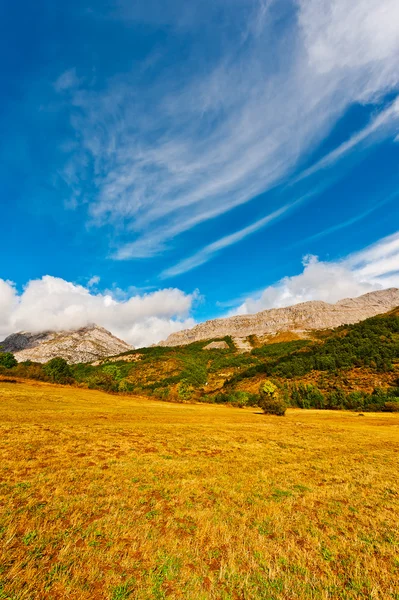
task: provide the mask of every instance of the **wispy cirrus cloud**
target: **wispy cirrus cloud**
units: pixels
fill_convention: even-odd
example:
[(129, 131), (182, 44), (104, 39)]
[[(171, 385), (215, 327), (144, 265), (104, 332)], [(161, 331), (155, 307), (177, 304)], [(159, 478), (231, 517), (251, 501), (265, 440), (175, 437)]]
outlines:
[[(111, 224), (121, 235), (114, 257), (120, 259), (152, 256), (165, 250), (179, 234), (245, 203), (297, 173), (299, 166), (352, 104), (376, 102), (389, 92), (398, 89), (399, 75), (397, 67), (399, 6), (396, 0), (355, 0), (348, 6), (347, 0), (301, 0), (280, 2), (236, 1), (232, 3), (216, 2), (211, 12), (216, 18), (207, 20), (206, 35), (221, 45), (208, 62), (202, 62), (203, 46), (194, 44), (183, 65), (162, 64), (148, 80), (146, 70), (117, 74), (104, 85), (90, 88), (83, 85), (71, 95), (71, 121), (79, 146), (70, 156), (63, 173), (74, 200), (86, 198), (92, 222), (98, 225)], [(309, 176), (317, 169), (324, 168), (378, 132), (382, 137), (395, 136), (398, 116), (396, 102), (364, 130), (327, 158), (304, 173)], [(180, 2), (172, 3), (176, 11), (152, 11), (158, 18), (180, 14), (175, 35), (194, 27), (197, 17), (187, 8), (179, 14)], [(124, 3), (123, 18), (136, 22), (149, 19), (149, 12), (132, 10)], [(211, 244), (191, 259), (192, 264), (219, 249)], [(275, 206), (269, 208), (265, 199), (265, 212), (277, 210)]]
[[(287, 189), (299, 182), (333, 166), (356, 148), (360, 146), (365, 147), (371, 146), (399, 127), (399, 99), (395, 99), (387, 108), (376, 114), (364, 128), (338, 147), (327, 154), (310, 168), (305, 170), (293, 180), (288, 182)], [(207, 262), (222, 249), (237, 243), (281, 217), (290, 214), (292, 209), (297, 208), (307, 200), (317, 195), (331, 184), (340, 175), (333, 175), (301, 198), (280, 208), (269, 215), (234, 233), (226, 236), (204, 247), (188, 258), (181, 261), (175, 265), (164, 270), (161, 274), (162, 279), (176, 276), (191, 270)], [(390, 202), (397, 196), (399, 192), (394, 192), (368, 209), (343, 222), (339, 223), (294, 244), (291, 248), (320, 238), (348, 227), (360, 221)]]
[(342, 159), (354, 150), (369, 146), (389, 136), (394, 136), (399, 127), (399, 98), (396, 98), (393, 102), (372, 118), (371, 122), (345, 142), (329, 153), (309, 168), (300, 173), (290, 184), (292, 185), (319, 172), (332, 166)]
[(313, 241), (335, 233), (351, 226), (366, 218), (383, 207), (394, 201), (399, 196), (399, 192), (391, 194), (379, 201), (374, 203), (372, 206), (358, 214), (352, 218), (338, 223), (306, 238), (302, 239), (289, 247), (292, 248), (306, 244)]
[(185, 273), (205, 263), (222, 250), (240, 242), (249, 236), (268, 226), (288, 213), (298, 208), (309, 198), (317, 192), (315, 191), (287, 204), (249, 225), (219, 239), (206, 246), (188, 258), (167, 269), (161, 273), (161, 278), (164, 279)]
[(248, 226), (237, 231), (229, 235), (225, 236), (203, 248), (198, 252), (190, 257), (167, 269), (161, 274), (161, 278), (167, 278), (184, 273), (206, 262), (216, 253), (227, 247), (237, 243), (270, 224), (277, 219), (293, 208), (299, 202), (294, 202), (283, 207)]

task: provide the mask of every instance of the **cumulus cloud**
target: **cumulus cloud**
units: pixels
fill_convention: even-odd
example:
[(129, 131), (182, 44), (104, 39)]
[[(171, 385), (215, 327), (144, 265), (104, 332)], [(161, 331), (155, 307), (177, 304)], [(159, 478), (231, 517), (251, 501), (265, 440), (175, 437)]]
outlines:
[(17, 305), (17, 294), (12, 282), (0, 279), (0, 335), (2, 331), (7, 331), (10, 323), (12, 314), (15, 309)]
[[(81, 184), (93, 172), (95, 189), (91, 194), (90, 212), (93, 223), (126, 227), (124, 240), (113, 256), (118, 259), (152, 256), (164, 250), (176, 236), (202, 222), (222, 214), (295, 175), (298, 166), (321, 141), (350, 106), (357, 103), (377, 102), (388, 92), (399, 89), (399, 72), (397, 68), (399, 8), (398, 0), (352, 0), (317, 0), (225, 2), (215, 0), (215, 21), (204, 11), (207, 36), (223, 37), (223, 51), (209, 64), (203, 65), (203, 46), (190, 48), (186, 64), (169, 65), (150, 81), (141, 73), (119, 75), (109, 79), (106, 87), (93, 89), (83, 85), (73, 93), (71, 104), (71, 123), (79, 144), (62, 173), (74, 199), (86, 196)], [(150, 5), (158, 10), (131, 10), (131, 3), (121, 2), (123, 17), (134, 21), (163, 20), (160, 15), (186, 15), (177, 27), (176, 36), (184, 21), (184, 31), (200, 22), (198, 11), (182, 10), (188, 4), (175, 0), (165, 9), (162, 2), (155, 0)], [(325, 168), (371, 136), (396, 137), (399, 117), (396, 105), (341, 148), (340, 153), (316, 167)], [(281, 207), (265, 206), (265, 214)], [(287, 6), (291, 9), (290, 18), (284, 12)], [(126, 232), (134, 238), (126, 242)]]
[[(56, 277), (45, 276), (27, 284), (22, 293), (18, 293), (12, 282), (0, 279), (0, 339), (13, 332), (24, 330), (32, 331), (74, 329), (93, 323), (103, 326), (119, 337), (138, 347), (146, 346), (166, 338), (169, 334), (195, 325), (194, 319), (190, 316), (194, 303), (198, 298), (198, 292), (189, 295), (174, 287), (143, 294), (136, 293), (127, 298), (120, 293), (94, 293), (92, 289), (72, 283)], [(311, 300), (319, 300), (333, 303), (343, 298), (354, 297), (375, 290), (399, 286), (399, 231), (374, 244), (339, 261), (320, 261), (316, 256), (308, 256), (304, 258), (302, 274), (284, 278), (260, 292), (249, 297), (237, 308), (229, 314), (248, 314), (271, 308), (283, 307)]]
[(347, 297), (355, 297), (371, 291), (392, 287), (399, 287), (399, 232), (381, 240), (377, 243), (340, 261), (332, 262), (321, 261), (315, 256), (305, 257), (303, 264), (303, 272), (298, 275), (284, 278), (275, 284), (268, 287), (261, 292), (247, 298), (237, 309), (233, 310), (231, 314), (248, 314), (271, 308), (284, 307), (311, 300), (319, 300), (332, 303)]
[(19, 295), (11, 282), (0, 280), (0, 339), (15, 331), (25, 330), (35, 332), (45, 329), (52, 330), (74, 329), (95, 323), (106, 328), (119, 337), (137, 347), (149, 345), (167, 337), (171, 333), (195, 324), (189, 313), (197, 294), (186, 294), (174, 288), (160, 290), (146, 294), (133, 296), (123, 301), (115, 299), (111, 294), (94, 293), (87, 288), (52, 276), (45, 276), (40, 279), (30, 281)]

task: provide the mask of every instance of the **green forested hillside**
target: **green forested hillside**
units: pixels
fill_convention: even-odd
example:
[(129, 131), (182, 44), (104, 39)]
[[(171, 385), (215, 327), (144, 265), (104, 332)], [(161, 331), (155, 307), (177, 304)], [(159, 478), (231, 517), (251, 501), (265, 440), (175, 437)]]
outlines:
[[(397, 310), (386, 315), (372, 318), (354, 325), (343, 326), (333, 331), (320, 333), (317, 340), (297, 340), (264, 344), (254, 348), (250, 353), (239, 354), (230, 337), (223, 338), (228, 347), (224, 349), (204, 349), (210, 340), (174, 348), (157, 347), (141, 349), (108, 359), (99, 365), (82, 364), (69, 367), (68, 377), (61, 382), (72, 381), (77, 385), (115, 393), (151, 395), (164, 400), (228, 403), (240, 406), (257, 404), (259, 387), (265, 379), (271, 379), (277, 386), (286, 404), (306, 408), (345, 408), (359, 410), (399, 410), (399, 318)], [(10, 368), (0, 367), (4, 376), (16, 376), (57, 381), (57, 376), (49, 366), (30, 363), (23, 363)]]

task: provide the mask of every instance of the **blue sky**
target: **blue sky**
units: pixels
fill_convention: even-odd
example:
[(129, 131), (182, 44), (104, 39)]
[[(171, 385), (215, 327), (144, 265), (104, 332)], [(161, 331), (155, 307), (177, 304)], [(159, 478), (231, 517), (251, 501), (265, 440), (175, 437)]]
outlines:
[(0, 335), (19, 329), (63, 328), (79, 326), (96, 320), (137, 346), (159, 340), (171, 332), (207, 318), (254, 311), (311, 299), (331, 300), (399, 284), (399, 7), (397, 0), (331, 0), (214, 0), (80, 1), (58, 4), (42, 0), (1, 5), (0, 149), (1, 236), (3, 247), (0, 275)]

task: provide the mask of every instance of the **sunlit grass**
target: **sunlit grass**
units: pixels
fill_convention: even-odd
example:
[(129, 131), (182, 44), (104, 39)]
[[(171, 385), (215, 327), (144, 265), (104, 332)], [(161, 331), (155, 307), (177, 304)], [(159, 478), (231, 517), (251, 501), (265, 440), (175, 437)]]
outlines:
[(237, 409), (208, 405), (178, 405), (49, 385), (0, 383), (0, 599), (161, 599), (166, 598), (219, 599), (399, 599), (399, 488), (398, 479), (399, 415), (342, 413), (290, 410), (284, 418), (263, 416), (257, 409)]

